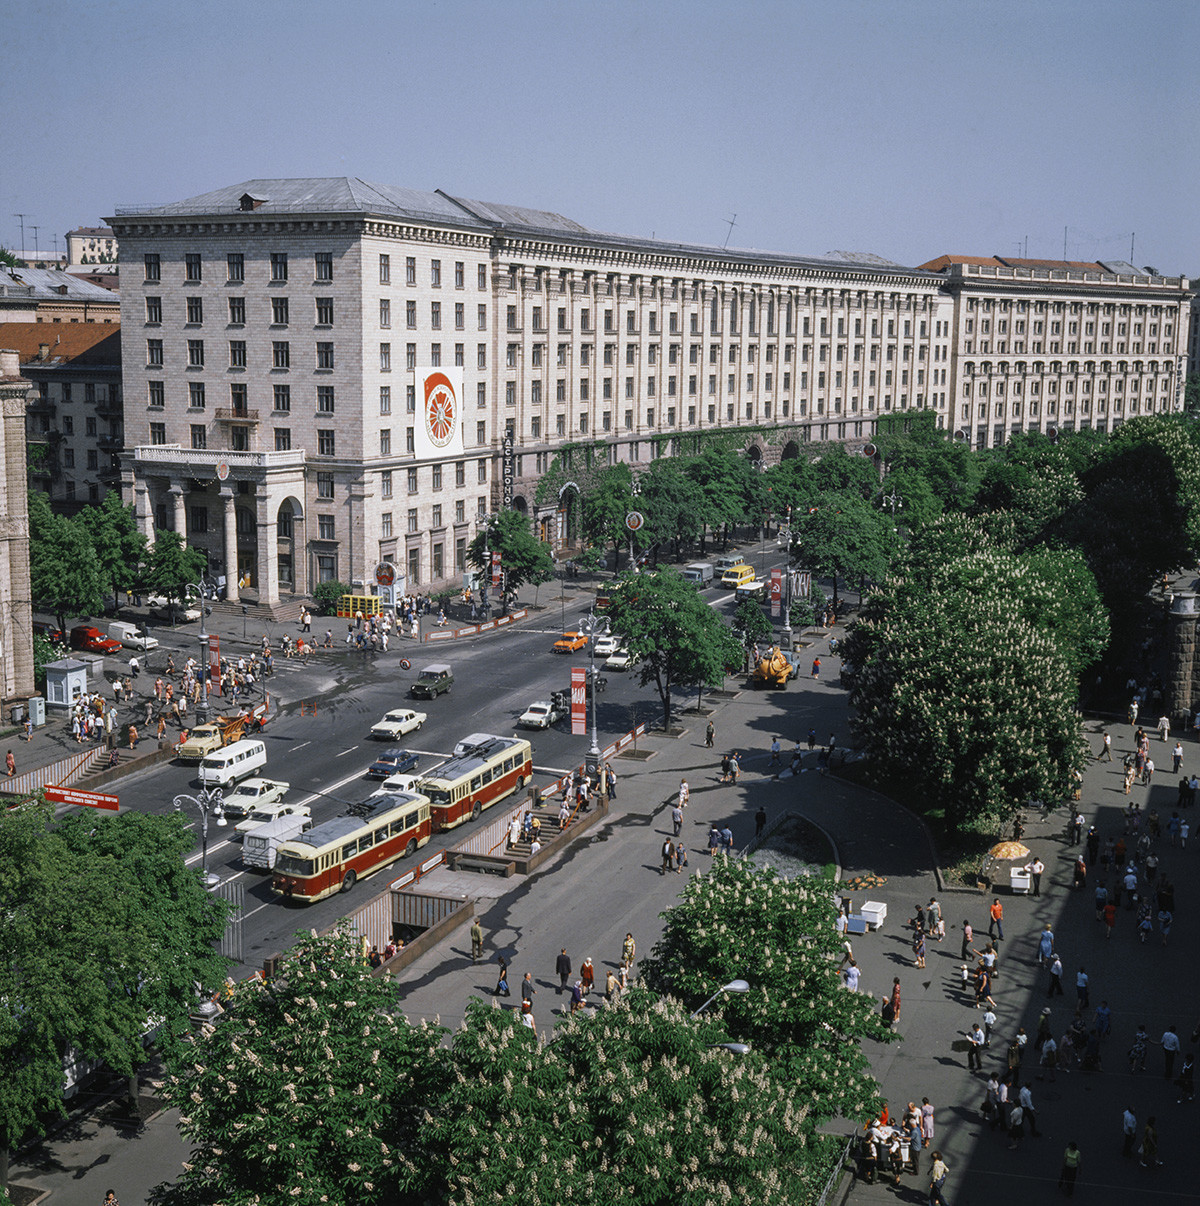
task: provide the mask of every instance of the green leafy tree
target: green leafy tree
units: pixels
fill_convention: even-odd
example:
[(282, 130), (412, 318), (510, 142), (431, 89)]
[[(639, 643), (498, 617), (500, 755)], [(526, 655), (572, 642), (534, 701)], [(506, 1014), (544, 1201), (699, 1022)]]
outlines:
[(1185, 382), (1184, 396), (1186, 412), (1193, 415), (1200, 414), (1200, 373), (1189, 373)]
[(145, 1059), (143, 1037), (158, 1025), (168, 1032), (184, 1024), (194, 1001), (194, 980), (214, 988), (226, 966), (210, 950), (223, 925), (224, 905), (204, 891), (198, 877), (184, 867), (182, 854), (193, 842), (177, 819), (127, 813), (111, 819), (73, 817), (56, 827), (48, 806), (31, 804), (0, 816), (0, 905), (6, 922), (0, 929), (0, 1136), (0, 1158), (44, 1114), (63, 1111), (64, 1059), (69, 1056), (103, 1061), (131, 1079)]
[[(1078, 557), (1040, 552), (1028, 558), (985, 546), (934, 567), (906, 565), (870, 597), (848, 642), (846, 657), (858, 670), (853, 696), (855, 733), (883, 779), (898, 778), (917, 787), (951, 826), (991, 832), (1031, 798), (1056, 800), (1065, 796), (1084, 757), (1077, 708), (1079, 670), (1103, 648), (1106, 634), (1104, 611)], [(1080, 591), (1083, 598), (1062, 598), (1063, 586)]]
[(35, 602), (53, 612), (61, 629), (66, 630), (68, 617), (87, 616), (98, 613), (104, 608), (100, 565), (90, 538), (83, 524), (52, 512), (47, 497), (39, 491), (29, 491), (31, 593)]
[(137, 529), (133, 508), (122, 505), (119, 493), (110, 490), (98, 506), (85, 508), (80, 515), (80, 520), (90, 536), (96, 554), (103, 591), (115, 595), (119, 591), (130, 592), (138, 586), (147, 544), (146, 538)]
[(622, 549), (628, 546), (628, 532), (625, 526), (626, 516), (634, 509), (632, 473), (628, 464), (623, 462), (606, 468), (597, 475), (594, 486), (584, 494), (582, 504), (583, 525), (587, 540), (601, 547), (611, 543), (618, 558)]
[(906, 427), (889, 430), (882, 422), (874, 440), (889, 475), (905, 470), (905, 481), (913, 474), (923, 479), (945, 510), (964, 510), (972, 504), (979, 481), (979, 458), (967, 444), (951, 439), (948, 432), (938, 429), (930, 416), (927, 422), (917, 422), (917, 416), (905, 416)]
[(747, 646), (754, 642), (769, 639), (773, 634), (772, 626), (764, 613), (762, 605), (756, 600), (748, 598), (737, 601), (732, 627), (742, 644)]
[(207, 559), (201, 550), (185, 545), (180, 534), (172, 530), (159, 530), (156, 534), (155, 543), (150, 552), (146, 577), (147, 584), (151, 590), (183, 606), (189, 585), (200, 585), (207, 568)]
[(335, 615), (342, 596), (351, 592), (350, 585), (337, 580), (331, 580), (324, 582), (318, 583), (312, 591), (313, 598), (319, 614), (323, 616), (331, 616)]
[(429, 1147), (425, 1111), (435, 1118), (448, 1071), (439, 1027), (413, 1026), (394, 1014), (395, 994), (387, 978), (372, 977), (357, 935), (342, 930), (330, 935), (301, 934), (278, 978), (268, 984), (254, 978), (236, 986), (216, 1024), (171, 1050), (166, 1095), (181, 1111), (180, 1129), (196, 1150), (177, 1183), (159, 1187), (155, 1197), (160, 1206), (191, 1206), (219, 1202), (234, 1206), (282, 1206), (286, 1203), (353, 1203), (357, 1206), (382, 1206), (426, 1200), (426, 1184), (448, 1154)]
[(728, 529), (744, 519), (748, 510), (745, 487), (746, 471), (745, 458), (725, 450), (710, 447), (687, 463), (685, 472), (699, 490), (705, 526), (701, 535), (703, 550), (706, 531), (723, 531), (723, 548), (727, 539)]
[(61, 642), (53, 641), (41, 632), (33, 634), (32, 641), (35, 685), (39, 691), (44, 691), (46, 683), (46, 665), (62, 658), (68, 654), (67, 646)]
[(453, 1206), (518, 1198), (534, 1203), (615, 1202), (641, 1206), (725, 1202), (790, 1205), (812, 1199), (827, 1175), (826, 1146), (808, 1127), (809, 1102), (756, 1048), (737, 1055), (719, 1046), (730, 1036), (718, 1017), (690, 1018), (680, 1003), (634, 988), (594, 1018), (578, 1014), (557, 1026), (554, 1043), (542, 1047), (513, 1013), (472, 1001), (450, 1052), (456, 1080), (437, 1112), (427, 1120), (433, 1149), (446, 1153), (444, 1201)]
[(813, 476), (818, 490), (823, 493), (844, 494), (856, 494), (865, 501), (875, 496), (879, 488), (879, 474), (873, 459), (858, 455), (850, 455), (842, 444), (831, 444), (823, 447), (821, 454), (813, 463)]
[(811, 513), (793, 517), (792, 553), (798, 564), (812, 570), (815, 576), (832, 578), (833, 584), (833, 602), (837, 604), (839, 578), (880, 580), (886, 572), (897, 543), (890, 515), (885, 516), (879, 506), (870, 504), (852, 490), (826, 495)]
[(895, 1036), (881, 1022), (872, 997), (847, 991), (839, 985), (838, 970), (844, 949), (837, 938), (834, 884), (828, 876), (785, 879), (750, 860), (717, 859), (708, 874), (691, 878), (679, 903), (664, 914), (664, 934), (640, 970), (647, 985), (657, 992), (679, 994), (692, 1009), (735, 978), (748, 982), (749, 991), (722, 996), (723, 1023), (732, 1038), (751, 1044), (809, 1105), (807, 1125), (814, 1129), (833, 1117), (862, 1118), (877, 1105), (877, 1092), (860, 1039), (886, 1040)]
[[(491, 573), (491, 554), (499, 552), (508, 592), (515, 594), (525, 583), (539, 585), (552, 579), (554, 575), (553, 563), (545, 545), (533, 537), (528, 516), (514, 510), (508, 510), (489, 517), (486, 532), (480, 532), (467, 549), (467, 562), (478, 571)], [(507, 611), (507, 594), (502, 602)]]
[(1049, 529), (1082, 500), (1083, 493), (1073, 459), (1066, 451), (1067, 439), (1056, 443), (1037, 433), (1026, 433), (1014, 437), (1010, 443), (983, 454), (981, 482), (975, 500), (975, 511), (1005, 511), (1010, 513), (1018, 542), (1024, 547), (1043, 540)]
[(698, 538), (704, 525), (701, 501), (693, 482), (686, 476), (678, 458), (659, 458), (639, 479), (640, 491), (638, 509), (644, 512), (647, 520), (646, 543), (673, 543), (675, 555), (679, 556), (681, 546)]
[(667, 569), (623, 576), (610, 596), (608, 615), (614, 632), (620, 634), (624, 645), (640, 659), (640, 685), (654, 685), (662, 702), (664, 728), (670, 725), (672, 691), (681, 686), (716, 687), (722, 683), (727, 665), (741, 665), (742, 652), (731, 630), (675, 570)]
[(0, 266), (11, 268), (18, 268), (21, 266), (20, 262), (13, 252), (7, 248), (0, 246)]

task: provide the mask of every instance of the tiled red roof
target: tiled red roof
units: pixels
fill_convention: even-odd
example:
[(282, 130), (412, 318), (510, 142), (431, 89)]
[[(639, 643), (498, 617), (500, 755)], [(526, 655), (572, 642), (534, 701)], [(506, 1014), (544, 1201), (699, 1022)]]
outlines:
[[(32, 362), (53, 366), (76, 362), (92, 364), (120, 365), (120, 324), (0, 322), (0, 348), (17, 350), (22, 365)], [(39, 356), (42, 344), (48, 345), (48, 355), (43, 361)]]

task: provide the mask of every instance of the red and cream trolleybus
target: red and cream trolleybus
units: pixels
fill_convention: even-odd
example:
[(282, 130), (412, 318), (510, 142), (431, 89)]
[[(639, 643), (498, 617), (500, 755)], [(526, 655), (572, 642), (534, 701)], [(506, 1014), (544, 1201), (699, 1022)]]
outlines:
[(532, 747), (526, 739), (479, 733), (471, 736), (471, 744), (460, 744), (454, 757), (421, 778), (417, 789), (429, 798), (434, 832), (448, 830), (468, 820), (478, 817), (481, 811), (523, 787), (532, 778)]
[(430, 804), (428, 797), (415, 791), (375, 795), (353, 807), (348, 814), (326, 821), (278, 846), (271, 890), (276, 894), (309, 904), (337, 892), (348, 892), (356, 882), (426, 844), (432, 834)]

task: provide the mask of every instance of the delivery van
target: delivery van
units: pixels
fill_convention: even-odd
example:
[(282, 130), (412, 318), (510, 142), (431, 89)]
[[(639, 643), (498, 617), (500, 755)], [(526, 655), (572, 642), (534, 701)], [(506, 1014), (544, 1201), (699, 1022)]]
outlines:
[(122, 621), (114, 621), (108, 625), (108, 636), (112, 639), (118, 641), (122, 647), (143, 651), (149, 651), (159, 647), (159, 641), (155, 638), (147, 635), (145, 631), (139, 628), (134, 624)]
[(243, 739), (205, 756), (199, 764), (199, 779), (205, 787), (226, 787), (266, 768), (266, 749), (263, 740)]
[(725, 570), (722, 576), (721, 582), (724, 587), (738, 588), (755, 580), (755, 574), (753, 568), (746, 564), (740, 563)]
[(741, 556), (735, 555), (726, 555), (714, 559), (714, 566), (716, 575), (723, 575), (727, 569), (743, 564), (744, 560)]
[(312, 816), (301, 813), (282, 816), (247, 833), (243, 841), (242, 862), (247, 867), (263, 870), (272, 870), (275, 864), (278, 847), (284, 842), (297, 837), (313, 826)]
[(707, 562), (696, 562), (686, 566), (683, 572), (684, 579), (694, 585), (698, 589), (702, 589), (711, 585), (715, 575), (714, 564)]

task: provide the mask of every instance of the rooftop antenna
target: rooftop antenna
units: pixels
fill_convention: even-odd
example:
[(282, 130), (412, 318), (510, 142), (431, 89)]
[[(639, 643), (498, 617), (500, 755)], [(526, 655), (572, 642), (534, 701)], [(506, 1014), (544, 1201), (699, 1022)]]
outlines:
[(1136, 232), (1132, 232), (1131, 235), (1131, 245), (1129, 261), (1132, 265), (1134, 262), (1134, 251)]
[(732, 230), (736, 225), (736, 220), (737, 214), (735, 213), (731, 219), (727, 219), (726, 221), (729, 227), (725, 240), (723, 244), (723, 249), (727, 248), (728, 242), (732, 232)]
[(1064, 225), (1063, 261), (1067, 261), (1067, 237), (1068, 227)]
[(18, 213), (13, 215), (19, 219), (20, 225), (20, 237), (21, 241), (20, 252), (23, 257), (24, 250), (24, 219), (27, 215), (23, 213)]
[(30, 225), (34, 235), (35, 249), (35, 259), (40, 259), (40, 251), (38, 241), (38, 233), (41, 228), (37, 225)]
[(1026, 235), (1024, 241), (1024, 254), (1023, 258), (1028, 258), (1028, 235)]
[(56, 262), (58, 259), (58, 237), (56, 233), (53, 237), (54, 250)]

